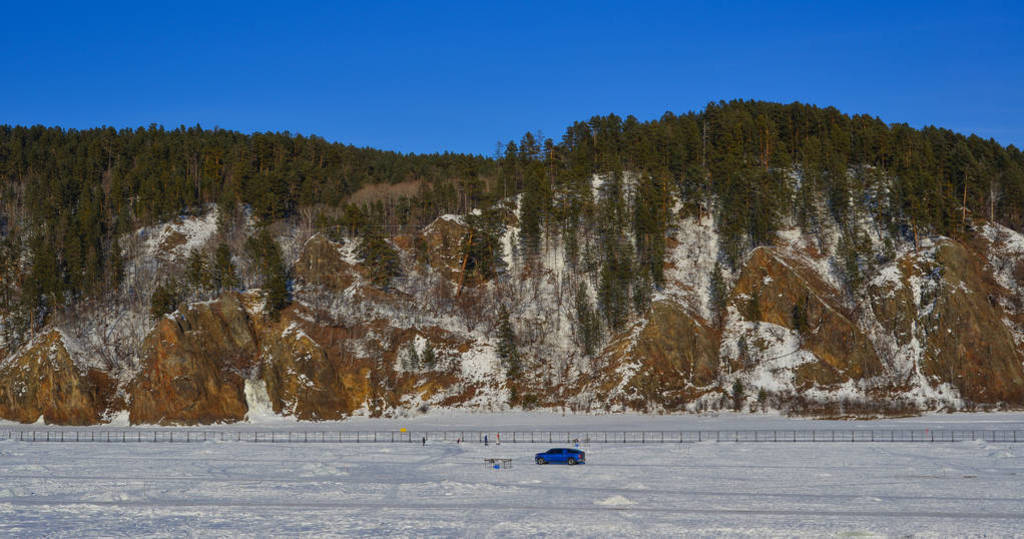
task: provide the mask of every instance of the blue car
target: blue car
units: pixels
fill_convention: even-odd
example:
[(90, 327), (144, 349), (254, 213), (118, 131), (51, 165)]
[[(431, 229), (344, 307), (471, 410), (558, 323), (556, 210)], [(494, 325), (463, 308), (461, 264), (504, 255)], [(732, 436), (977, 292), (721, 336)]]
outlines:
[(553, 463), (565, 463), (569, 465), (585, 464), (585, 452), (576, 449), (560, 448), (552, 448), (545, 452), (535, 454), (535, 460), (538, 465)]

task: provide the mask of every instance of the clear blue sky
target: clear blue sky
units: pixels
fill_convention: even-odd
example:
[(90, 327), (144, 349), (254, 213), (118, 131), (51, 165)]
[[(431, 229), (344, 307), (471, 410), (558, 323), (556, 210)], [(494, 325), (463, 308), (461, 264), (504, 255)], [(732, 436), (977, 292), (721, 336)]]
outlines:
[(4, 2), (0, 28), (0, 123), (73, 127), (202, 124), (247, 132), (287, 130), (357, 145), (411, 152), (453, 151), (492, 154), (498, 140), (518, 139), (528, 129), (558, 139), (570, 122), (612, 112), (648, 121), (667, 111), (699, 110), (709, 101), (738, 98), (833, 105), (848, 113), (866, 113), (917, 127), (932, 124), (1024, 147), (1024, 2), (749, 2), (665, 3), (455, 2), (206, 2), (67, 3)]

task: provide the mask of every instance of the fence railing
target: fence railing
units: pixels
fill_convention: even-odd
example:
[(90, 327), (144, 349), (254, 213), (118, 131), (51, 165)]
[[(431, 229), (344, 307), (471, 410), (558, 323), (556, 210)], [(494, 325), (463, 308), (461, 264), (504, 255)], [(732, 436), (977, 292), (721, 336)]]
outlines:
[(640, 444), (718, 442), (782, 443), (946, 442), (980, 441), (1010, 443), (1024, 443), (1024, 430), (998, 429), (976, 430), (895, 429), (749, 430), (617, 431), (479, 431), (475, 430), (411, 431), (266, 431), (171, 429), (154, 430), (134, 429), (60, 429), (34, 430), (0, 430), (0, 439), (28, 442), (63, 442), (144, 443), (240, 442), (259, 443), (416, 443), (425, 440), (429, 442), (580, 444)]

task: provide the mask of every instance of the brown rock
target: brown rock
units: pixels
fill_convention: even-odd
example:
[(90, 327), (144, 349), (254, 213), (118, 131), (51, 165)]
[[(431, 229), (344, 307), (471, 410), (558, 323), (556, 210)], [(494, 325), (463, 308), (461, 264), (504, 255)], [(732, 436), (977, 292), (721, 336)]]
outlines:
[[(395, 368), (400, 351), (409, 345), (417, 335), (422, 335), (440, 352), (468, 349), (469, 343), (439, 328), (408, 329), (394, 328), (384, 319), (346, 328), (314, 325), (298, 316), (298, 307), (283, 311), (281, 322), (264, 328), (260, 334), (262, 355), (261, 376), (266, 383), (268, 394), (275, 412), (308, 420), (343, 419), (365, 405), (371, 415), (380, 415), (401, 406), (403, 398), (416, 395), (428, 398), (437, 393), (448, 394), (459, 382), (454, 372), (439, 366), (414, 373), (398, 373)], [(449, 400), (446, 405), (458, 405), (460, 400)]]
[(668, 300), (653, 302), (646, 324), (633, 339), (632, 332), (614, 340), (606, 351), (609, 355), (608, 379), (601, 389), (605, 394), (619, 383), (620, 369), (627, 362), (638, 363), (638, 369), (625, 386), (624, 404), (636, 409), (644, 409), (656, 403), (670, 410), (683, 408), (686, 403), (700, 396), (715, 380), (718, 368), (718, 333), (690, 314), (680, 305)]
[(430, 266), (450, 280), (457, 280), (462, 271), (463, 255), (463, 245), (469, 239), (470, 227), (454, 220), (441, 217), (432, 222), (421, 234), (427, 246), (427, 261)]
[(914, 324), (917, 317), (917, 309), (908, 278), (918, 271), (914, 266), (912, 257), (905, 257), (897, 261), (901, 277), (899, 283), (887, 282), (880, 284), (869, 284), (867, 288), (868, 302), (871, 309), (884, 330), (894, 338), (896, 344), (901, 346), (909, 344), (914, 336)]
[(244, 374), (253, 367), (257, 348), (249, 318), (237, 295), (232, 293), (225, 295), (217, 301), (189, 305), (184, 312), (162, 318), (144, 343), (142, 369), (129, 388), (131, 400), (129, 410), (131, 423), (189, 424), (237, 421), (243, 419), (248, 409), (244, 394)]
[(805, 312), (806, 327), (801, 329), (802, 347), (815, 355), (820, 361), (799, 366), (796, 373), (796, 387), (806, 388), (816, 384), (825, 386), (839, 384), (851, 379), (859, 379), (883, 374), (883, 366), (870, 342), (843, 307), (840, 298), (840, 292), (826, 283), (812, 270), (798, 260), (784, 257), (773, 249), (763, 247), (754, 250), (743, 268), (732, 293), (731, 302), (738, 312), (749, 317), (749, 298), (756, 294), (760, 308), (759, 321), (794, 329), (794, 305)]
[(293, 415), (298, 419), (313, 420), (342, 419), (360, 404), (347, 399), (346, 382), (354, 382), (351, 377), (346, 378), (340, 370), (337, 358), (332, 360), (320, 345), (303, 331), (303, 321), (283, 316), (282, 323), (267, 329), (263, 334), (263, 346), (264, 360), (261, 373), (275, 412), (284, 415)]
[(108, 374), (97, 368), (80, 367), (75, 364), (59, 331), (52, 330), (32, 341), (24, 350), (5, 361), (0, 367), (0, 418), (27, 423), (36, 422), (41, 416), (47, 424), (71, 425), (88, 425), (101, 423), (115, 399), (116, 381)]
[(979, 403), (1009, 402), (1019, 404), (1024, 403), (1024, 357), (1017, 348), (1012, 335), (1004, 323), (1002, 309), (988, 299), (995, 291), (995, 284), (985, 275), (978, 256), (974, 256), (961, 245), (950, 241), (938, 246), (935, 260), (942, 272), (933, 310), (918, 323), (926, 333), (927, 345), (921, 372), (957, 387), (964, 398)]
[(308, 240), (304, 246), (299, 259), (294, 266), (294, 272), (296, 277), (303, 282), (322, 285), (334, 291), (341, 291), (348, 288), (364, 270), (345, 261), (339, 250), (340, 244), (334, 242), (322, 235), (318, 234)]

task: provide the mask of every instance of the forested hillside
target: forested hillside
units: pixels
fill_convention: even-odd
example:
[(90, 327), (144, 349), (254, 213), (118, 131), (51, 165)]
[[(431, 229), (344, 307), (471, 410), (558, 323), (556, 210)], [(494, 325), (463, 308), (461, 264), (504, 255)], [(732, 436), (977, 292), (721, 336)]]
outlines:
[[(213, 317), (236, 337), (243, 326), (254, 335), (213, 355), (230, 356), (251, 349), (234, 369), (234, 387), (257, 376), (274, 394), (288, 383), (268, 378), (268, 358), (260, 368), (254, 343), (295, 333), (284, 321), (308, 321), (327, 333), (309, 338), (338, 373), (358, 361), (375, 383), (356, 392), (367, 398), (325, 405), (333, 414), (398, 407), (417, 384), (455, 388), (457, 371), (468, 377), (466, 354), (494, 354), (501, 366), (505, 404), (593, 406), (596, 401), (674, 409), (713, 393), (739, 398), (760, 367), (798, 352), (803, 359), (777, 368), (800, 370), (790, 391), (830, 391), (856, 379), (858, 399), (952, 382), (955, 402), (1020, 402), (1019, 281), (1023, 278), (1014, 236), (1024, 228), (1024, 156), (1019, 149), (933, 127), (918, 129), (809, 105), (735, 101), (648, 122), (611, 115), (574, 123), (557, 142), (529, 132), (489, 157), (452, 154), (412, 155), (353, 147), (289, 133), (245, 135), (223, 130), (142, 128), (136, 130), (0, 127), (0, 355), (23, 360), (36, 335), (90, 343), (64, 355), (99, 355), (96, 367), (121, 381), (107, 383), (123, 399), (142, 383), (159, 352), (148, 340), (172, 314), (202, 326), (188, 314), (197, 301), (247, 305)], [(1002, 377), (988, 399), (971, 366), (995, 340), (1005, 344)], [(960, 334), (978, 330), (978, 341), (942, 343), (913, 320), (945, 309)], [(394, 330), (383, 352), (332, 352), (322, 339), (358, 339), (383, 329)], [(847, 335), (860, 331), (844, 352), (828, 349), (825, 334)], [(981, 306), (956, 296), (957, 284), (989, 299)], [(677, 388), (664, 387), (664, 369), (682, 374)], [(401, 364), (384, 368), (384, 356)]]

